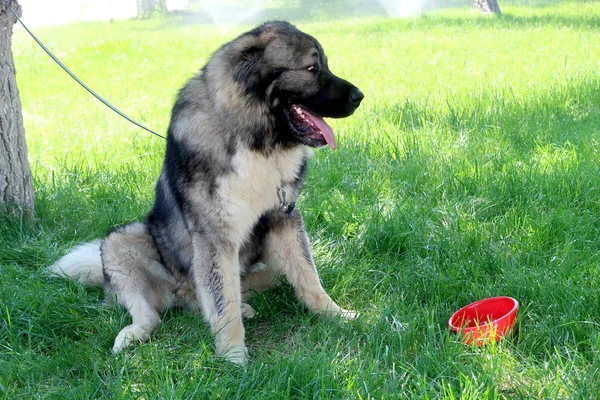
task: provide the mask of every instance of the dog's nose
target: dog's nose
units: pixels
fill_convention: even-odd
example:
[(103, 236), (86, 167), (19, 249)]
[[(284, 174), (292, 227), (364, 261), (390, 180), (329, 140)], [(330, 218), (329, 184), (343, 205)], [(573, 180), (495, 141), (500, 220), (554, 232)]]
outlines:
[(358, 106), (361, 102), (364, 97), (364, 94), (357, 88), (355, 88), (351, 91), (350, 96), (350, 100), (354, 105)]

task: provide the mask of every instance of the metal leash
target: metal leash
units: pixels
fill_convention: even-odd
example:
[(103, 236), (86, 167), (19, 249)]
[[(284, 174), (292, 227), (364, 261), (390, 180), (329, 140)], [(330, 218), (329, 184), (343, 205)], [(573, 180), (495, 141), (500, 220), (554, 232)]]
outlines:
[(28, 28), (19, 17), (6, 0), (0, 0), (15, 17), (23, 27), (29, 34), (48, 55), (66, 72), (78, 83), (96, 98), (109, 108), (130, 122), (147, 131), (163, 139), (167, 138), (161, 135), (141, 124), (132, 119), (111, 104), (86, 85), (63, 64)]

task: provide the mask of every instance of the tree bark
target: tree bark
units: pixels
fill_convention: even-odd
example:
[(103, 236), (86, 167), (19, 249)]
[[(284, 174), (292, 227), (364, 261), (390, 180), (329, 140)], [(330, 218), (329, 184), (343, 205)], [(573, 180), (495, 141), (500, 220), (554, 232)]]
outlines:
[(489, 14), (495, 14), (500, 15), (501, 13), (497, 0), (475, 0), (474, 4), (476, 8), (484, 13)]
[(156, 12), (162, 14), (167, 13), (166, 0), (137, 0), (137, 13), (138, 17), (147, 17), (151, 15)]
[(166, 4), (167, 0), (157, 0), (155, 9), (156, 9), (157, 12), (161, 14), (166, 14), (168, 11), (167, 6)]
[[(29, 218), (34, 216), (34, 193), (31, 173), (28, 160), (21, 106), (16, 79), (16, 73), (12, 55), (11, 44), (13, 29), (16, 19), (7, 7), (0, 1), (0, 211), (8, 212), (9, 216), (18, 217), (23, 211)], [(7, 0), (11, 7), (20, 17), (21, 7), (16, 0)]]
[(137, 13), (138, 17), (145, 17), (151, 14), (154, 10), (156, 6), (156, 0), (136, 0), (137, 2)]

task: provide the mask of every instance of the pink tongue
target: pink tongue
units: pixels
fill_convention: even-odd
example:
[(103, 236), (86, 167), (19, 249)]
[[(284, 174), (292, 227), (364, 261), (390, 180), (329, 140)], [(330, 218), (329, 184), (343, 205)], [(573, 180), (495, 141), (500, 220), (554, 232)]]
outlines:
[(303, 111), (317, 127), (321, 132), (323, 137), (332, 150), (336, 150), (337, 146), (333, 130), (322, 118), (314, 115), (308, 112), (305, 108)]

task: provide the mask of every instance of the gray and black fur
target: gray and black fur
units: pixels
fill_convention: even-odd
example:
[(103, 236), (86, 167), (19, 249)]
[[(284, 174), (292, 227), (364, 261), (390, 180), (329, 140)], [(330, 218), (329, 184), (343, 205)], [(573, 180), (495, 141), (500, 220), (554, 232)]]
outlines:
[[(286, 22), (271, 22), (259, 26), (220, 48), (201, 71), (182, 88), (173, 109), (168, 132), (165, 159), (157, 185), (155, 203), (145, 221), (127, 225), (111, 233), (101, 242), (88, 243), (75, 249), (52, 266), (51, 270), (93, 284), (104, 284), (109, 298), (115, 298), (132, 315), (132, 324), (124, 328), (116, 338), (113, 350), (118, 352), (134, 341), (145, 341), (160, 322), (159, 314), (171, 305), (182, 305), (201, 310), (215, 335), (217, 353), (234, 363), (244, 364), (247, 357), (242, 316), (252, 316), (255, 312), (246, 302), (250, 294), (275, 285), (283, 274), (295, 289), (297, 295), (311, 310), (331, 316), (354, 317), (355, 313), (343, 310), (328, 296), (322, 287), (314, 264), (306, 231), (299, 211), (293, 208), (305, 179), (310, 147), (320, 147), (331, 142), (314, 121), (326, 117), (340, 118), (351, 115), (364, 97), (359, 89), (330, 72), (323, 49), (315, 39)], [(285, 192), (287, 209), (281, 209), (281, 191)], [(304, 117), (312, 115), (312, 123)]]

